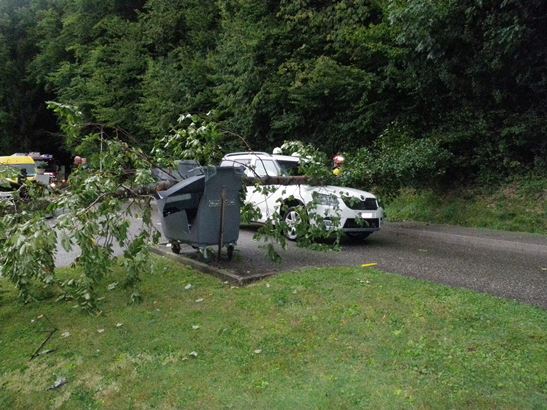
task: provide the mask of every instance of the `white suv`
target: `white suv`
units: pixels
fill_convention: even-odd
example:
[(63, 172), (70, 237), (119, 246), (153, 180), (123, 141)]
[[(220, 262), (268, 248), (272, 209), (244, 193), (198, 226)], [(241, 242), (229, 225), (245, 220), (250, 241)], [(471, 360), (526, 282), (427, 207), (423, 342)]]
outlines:
[[(289, 228), (287, 234), (288, 239), (296, 240), (298, 235), (296, 227), (301, 219), (298, 206), (306, 205), (312, 202), (316, 204), (316, 213), (320, 215), (326, 230), (333, 229), (332, 221), (340, 218), (339, 225), (347, 236), (357, 239), (364, 239), (374, 232), (380, 229), (383, 223), (384, 213), (373, 194), (365, 191), (350, 188), (334, 186), (286, 185), (271, 185), (273, 189), (266, 193), (252, 186), (247, 186), (246, 201), (258, 207), (262, 215), (256, 222), (265, 223), (275, 213), (284, 212), (283, 216)], [(300, 158), (277, 155), (272, 155), (262, 152), (239, 152), (225, 155), (220, 166), (245, 167), (245, 175), (251, 178), (274, 177), (286, 175), (286, 170), (297, 168)]]

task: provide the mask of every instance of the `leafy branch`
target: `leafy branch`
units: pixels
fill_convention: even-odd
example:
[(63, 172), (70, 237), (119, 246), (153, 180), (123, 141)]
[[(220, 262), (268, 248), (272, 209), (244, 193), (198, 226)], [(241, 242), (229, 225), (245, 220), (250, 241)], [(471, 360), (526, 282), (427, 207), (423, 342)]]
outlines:
[[(179, 117), (178, 124), (166, 137), (156, 141), (150, 157), (139, 148), (119, 139), (120, 131), (114, 128), (100, 127), (101, 135), (85, 132), (91, 128), (83, 122), (82, 115), (75, 107), (54, 103), (49, 103), (62, 121), (62, 127), (72, 145), (96, 154), (91, 155), (89, 166), (77, 168), (70, 176), (67, 188), (50, 193), (29, 180), (21, 184), (28, 195), (28, 205), (47, 198), (47, 206), (35, 210), (29, 205), (11, 213), (7, 211), (0, 219), (0, 258), (1, 272), (18, 288), (21, 299), (26, 302), (35, 299), (34, 290), (38, 284), (60, 293), (59, 300), (73, 300), (85, 311), (100, 313), (98, 286), (110, 273), (117, 260), (114, 250), (117, 245), (123, 250), (122, 263), (126, 271), (125, 285), (129, 291), (132, 303), (142, 300), (138, 289), (141, 274), (149, 269), (149, 248), (161, 238), (152, 221), (151, 208), (152, 194), (159, 188), (166, 189), (168, 185), (158, 186), (152, 175), (152, 167), (159, 163), (168, 173), (178, 159), (197, 159), (203, 164), (218, 164), (223, 155), (221, 147), (223, 134), (209, 118), (187, 114)], [(294, 197), (294, 204), (280, 202), (266, 224), (257, 231), (255, 239), (263, 242), (269, 257), (279, 259), (275, 246), (287, 247), (286, 233), (292, 229), (298, 231), (298, 242), (300, 246), (326, 248), (317, 244), (317, 240), (331, 236), (340, 237), (335, 228), (336, 215), (331, 215), (332, 231), (326, 232), (324, 228), (324, 217), (316, 211), (317, 205), (314, 201), (305, 204)], [(245, 184), (267, 195), (285, 185), (308, 183), (310, 177), (260, 177), (253, 169), (254, 178), (246, 179)], [(78, 278), (63, 279), (56, 276), (55, 264), (58, 242), (67, 251), (77, 247), (81, 253), (73, 264), (81, 274)], [(242, 221), (256, 220), (260, 212), (256, 206), (246, 203), (242, 206)], [(298, 210), (301, 217), (297, 224), (289, 224), (285, 216), (289, 208)], [(320, 163), (309, 160), (308, 170)], [(141, 222), (136, 226), (136, 216), (140, 216)], [(45, 219), (55, 214), (56, 220)], [(331, 248), (339, 243), (337, 238)]]

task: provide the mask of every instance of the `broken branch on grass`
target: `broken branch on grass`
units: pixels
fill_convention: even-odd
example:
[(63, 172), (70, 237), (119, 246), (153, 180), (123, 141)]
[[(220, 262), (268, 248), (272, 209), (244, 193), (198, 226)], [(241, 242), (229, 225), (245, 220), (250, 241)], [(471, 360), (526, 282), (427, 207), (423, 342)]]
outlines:
[[(49, 331), (49, 333), (45, 339), (35, 351), (30, 358), (30, 360), (32, 360), (36, 357), (40, 355), (41, 350), (51, 338), (53, 335), (58, 329), (55, 327)], [(49, 323), (52, 324), (52, 322), (45, 316), (44, 316)]]

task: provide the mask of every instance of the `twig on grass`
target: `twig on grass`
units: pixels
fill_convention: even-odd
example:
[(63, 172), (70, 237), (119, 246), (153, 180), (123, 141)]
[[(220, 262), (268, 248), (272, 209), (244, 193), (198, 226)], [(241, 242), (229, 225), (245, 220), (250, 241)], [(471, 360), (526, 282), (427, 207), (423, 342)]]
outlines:
[(44, 318), (53, 326), (53, 329), (49, 330), (49, 333), (45, 339), (35, 351), (30, 358), (30, 360), (32, 360), (36, 357), (40, 355), (41, 350), (51, 338), (56, 331), (58, 330), (49, 319), (44, 314)]

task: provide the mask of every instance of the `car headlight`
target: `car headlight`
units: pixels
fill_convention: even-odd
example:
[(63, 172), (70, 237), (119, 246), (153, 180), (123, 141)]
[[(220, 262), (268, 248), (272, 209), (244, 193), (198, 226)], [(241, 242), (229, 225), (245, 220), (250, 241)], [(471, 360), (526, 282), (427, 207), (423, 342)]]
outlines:
[(331, 194), (327, 194), (315, 192), (314, 191), (313, 196), (314, 202), (321, 205), (330, 206), (334, 207), (339, 205), (339, 203), (338, 199), (335, 195)]

